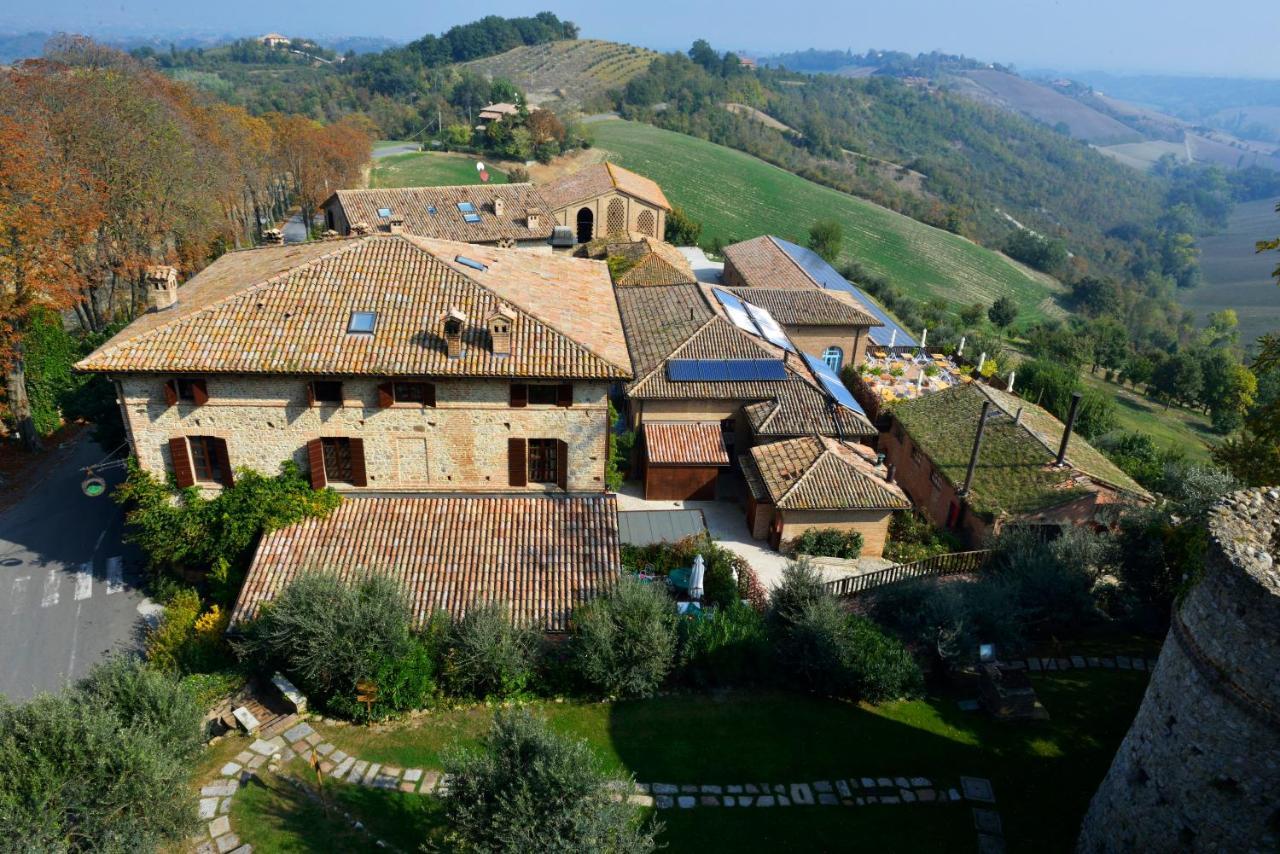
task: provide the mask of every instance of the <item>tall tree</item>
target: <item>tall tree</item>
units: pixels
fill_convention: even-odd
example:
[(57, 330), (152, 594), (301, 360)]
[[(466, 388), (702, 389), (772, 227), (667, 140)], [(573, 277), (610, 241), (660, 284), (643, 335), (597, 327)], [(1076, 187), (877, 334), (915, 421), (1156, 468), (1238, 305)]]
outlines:
[(809, 231), (808, 242), (808, 247), (829, 263), (834, 263), (838, 257), (841, 249), (843, 238), (843, 232), (841, 224), (835, 219), (823, 219), (814, 222)]
[(1007, 295), (1002, 295), (988, 308), (988, 318), (997, 328), (1004, 330), (1016, 320), (1018, 309), (1016, 302)]

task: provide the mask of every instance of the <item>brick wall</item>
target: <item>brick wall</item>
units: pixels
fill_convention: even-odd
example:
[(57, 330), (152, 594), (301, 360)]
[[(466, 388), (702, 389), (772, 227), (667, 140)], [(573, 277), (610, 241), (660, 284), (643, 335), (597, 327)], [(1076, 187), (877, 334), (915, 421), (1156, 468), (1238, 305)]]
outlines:
[[(510, 408), (507, 381), (443, 381), (436, 383), (437, 406), (397, 405), (385, 409), (378, 406), (377, 379), (345, 379), (343, 386), (344, 405), (308, 405), (305, 378), (206, 377), (209, 401), (201, 406), (185, 403), (167, 406), (161, 391), (166, 377), (121, 376), (120, 386), (136, 455), (145, 469), (159, 474), (171, 469), (168, 440), (180, 436), (214, 436), (226, 440), (231, 465), (273, 474), (283, 460), (292, 459), (307, 471), (306, 442), (331, 435), (363, 439), (369, 491), (524, 492), (548, 491), (541, 484), (513, 490), (508, 484), (507, 441), (510, 437), (563, 439), (568, 445), (567, 489), (571, 492), (603, 492), (606, 454), (607, 382), (575, 382), (573, 406), (566, 408), (549, 405)], [(354, 488), (334, 483), (337, 490)]]
[(816, 326), (808, 325), (802, 326), (788, 325), (783, 328), (799, 350), (819, 358), (823, 358), (826, 348), (833, 346), (839, 347), (843, 353), (842, 367), (854, 364), (860, 364), (864, 361), (866, 346), (866, 328), (855, 326)]
[(592, 199), (552, 211), (555, 224), (573, 228), (576, 236), (578, 212), (585, 207), (593, 212), (593, 239), (607, 236), (608, 215), (609, 203), (615, 198), (623, 201), (625, 213), (625, 227), (628, 232), (640, 233), (638, 221), (642, 212), (649, 211), (653, 217), (655, 226), (653, 236), (660, 240), (664, 239), (666, 212), (660, 208), (618, 192), (608, 192)]
[(861, 557), (881, 558), (887, 537), (892, 511), (886, 510), (782, 510), (782, 539), (784, 543), (811, 528), (832, 529), (843, 531), (856, 531), (862, 534), (864, 541)]
[(958, 497), (955, 488), (939, 474), (935, 474), (931, 461), (922, 452), (913, 456), (911, 439), (904, 432), (901, 438), (892, 429), (880, 435), (879, 448), (886, 456), (886, 462), (895, 466), (894, 480), (931, 523), (938, 527), (946, 527), (954, 504), (960, 505), (959, 518), (959, 532), (973, 547), (980, 547), (991, 531), (991, 527), (979, 516), (969, 511)]

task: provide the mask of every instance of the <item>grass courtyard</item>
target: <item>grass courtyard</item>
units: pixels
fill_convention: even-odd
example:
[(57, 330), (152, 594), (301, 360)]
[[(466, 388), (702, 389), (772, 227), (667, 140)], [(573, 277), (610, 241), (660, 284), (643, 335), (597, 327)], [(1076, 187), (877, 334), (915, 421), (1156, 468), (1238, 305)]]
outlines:
[[(484, 159), (473, 155), (433, 152), (406, 152), (374, 159), (370, 179), (370, 188), (389, 188), (446, 185), (465, 185), (482, 183), (475, 165)], [(508, 183), (506, 174), (494, 165), (485, 162), (490, 178), (489, 183), (500, 184)], [(396, 143), (385, 143), (390, 146)]]
[[(772, 691), (674, 695), (641, 701), (608, 703), (542, 702), (533, 707), (558, 730), (585, 739), (606, 767), (644, 782), (699, 783), (798, 782), (856, 776), (927, 776), (940, 786), (955, 786), (962, 775), (988, 777), (993, 783), (1010, 851), (1066, 851), (1072, 848), (1080, 819), (1136, 709), (1146, 684), (1145, 673), (1089, 670), (1036, 674), (1033, 683), (1053, 719), (1037, 724), (1001, 725), (978, 713), (959, 711), (954, 698), (938, 696), (872, 707)], [(660, 839), (671, 851), (846, 850), (854, 844), (886, 851), (974, 851), (977, 843), (968, 806), (914, 805), (895, 806), (664, 810), (656, 817), (666, 825)], [(236, 796), (232, 816), (237, 833), (261, 851), (349, 850), (369, 844), (336, 815), (337, 807), (360, 819), (374, 835), (406, 851), (440, 835), (440, 810), (433, 798), (326, 782), (331, 811), (280, 778), (266, 775)], [(471, 745), (488, 726), (492, 710), (480, 707), (431, 713), (408, 723), (379, 728), (316, 726), (325, 738), (361, 758), (402, 767), (440, 768), (441, 753), (453, 744)], [(213, 749), (208, 768), (243, 747), (243, 739), (233, 739)], [(298, 760), (291, 769), (299, 778), (310, 779), (310, 770)]]

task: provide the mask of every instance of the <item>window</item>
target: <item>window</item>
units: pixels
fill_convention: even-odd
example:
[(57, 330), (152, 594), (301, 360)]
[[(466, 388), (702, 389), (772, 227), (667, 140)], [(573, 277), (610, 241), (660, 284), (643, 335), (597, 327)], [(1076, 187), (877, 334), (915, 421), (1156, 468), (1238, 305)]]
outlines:
[(561, 470), (564, 465), (560, 452), (560, 441), (553, 439), (529, 439), (528, 444), (528, 477), (530, 482), (535, 483), (552, 484), (559, 483)]
[(469, 213), (473, 213), (476, 211), (474, 204), (468, 201), (469, 202), (462, 202), (457, 204), (457, 207), (460, 212), (465, 214)]
[(528, 397), (529, 403), (535, 405), (554, 405), (557, 401), (557, 391), (558, 387), (553, 385), (530, 385)]
[(461, 265), (483, 272), (487, 270), (487, 266), (481, 262), (475, 260), (468, 257), (459, 255), (455, 257), (455, 262)]
[(393, 398), (394, 403), (401, 404), (417, 404), (427, 406), (435, 406), (435, 389), (433, 384), (424, 382), (396, 382), (392, 384)]
[(572, 406), (573, 398), (573, 386), (569, 383), (561, 384), (512, 384), (510, 390), (510, 407), (523, 407), (529, 405), (553, 405), (567, 408)]
[(843, 351), (840, 347), (830, 346), (824, 351), (823, 358), (824, 362), (831, 368), (833, 372), (839, 375), (843, 362)]
[(389, 218), (392, 214), (391, 209), (386, 207), (378, 208), (378, 216), (381, 218)]
[(467, 213), (463, 215), (464, 222), (471, 224), (481, 223), (481, 216), (477, 213)]
[(202, 405), (208, 402), (207, 386), (204, 379), (199, 378), (179, 377), (166, 382), (164, 386), (164, 396), (168, 405), (174, 405), (180, 402)]
[(323, 438), (322, 442), (325, 473), (327, 480), (331, 482), (353, 483), (353, 462), (350, 438)]
[(188, 438), (190, 450), (192, 467), (196, 482), (223, 482), (223, 471), (220, 459), (218, 441), (215, 437), (197, 436)]
[(309, 384), (310, 404), (319, 404), (342, 405), (344, 401), (342, 381), (314, 381)]
[(350, 317), (347, 332), (351, 334), (365, 334), (372, 335), (376, 328), (377, 316), (375, 312), (365, 311), (353, 311)]
[(176, 437), (169, 440), (170, 455), (178, 488), (186, 488), (199, 483), (218, 483), (230, 488), (234, 482), (225, 439), (209, 436), (194, 436), (190, 437)]

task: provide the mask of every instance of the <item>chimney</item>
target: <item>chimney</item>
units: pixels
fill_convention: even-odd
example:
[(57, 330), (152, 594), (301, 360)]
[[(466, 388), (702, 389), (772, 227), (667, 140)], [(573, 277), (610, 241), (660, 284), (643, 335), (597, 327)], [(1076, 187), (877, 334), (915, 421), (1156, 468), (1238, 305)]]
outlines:
[(500, 306), (487, 318), (487, 325), (490, 335), (492, 351), (493, 355), (501, 357), (509, 356), (511, 352), (511, 326), (516, 314), (505, 306)]
[(505, 213), (505, 201), (501, 196), (496, 196), (493, 201), (493, 210), (496, 217), (503, 217)]
[(395, 234), (401, 234), (404, 230), (404, 216), (397, 214), (393, 214), (388, 221), (388, 228), (390, 233)]
[(443, 328), (448, 359), (460, 359), (464, 352), (461, 337), (468, 317), (455, 307), (451, 307), (443, 319)]
[(263, 232), (263, 237), (264, 243), (278, 245), (283, 243), (284, 239), (283, 233), (280, 229), (272, 228)]
[(1020, 425), (1022, 413), (1023, 413), (1023, 407), (1019, 407), (1015, 416), (1014, 423), (1016, 425)]
[(367, 222), (360, 221), (351, 226), (351, 232), (357, 235), (367, 235), (372, 233), (372, 229)]
[(889, 463), (886, 470), (885, 477), (886, 482), (891, 484), (895, 482), (896, 468), (896, 463)]
[(1073, 393), (1061, 443), (1057, 456), (1055, 464), (1059, 467), (1065, 466), (1065, 459), (1068, 448), (1069, 440), (1072, 434), (1075, 420), (1077, 416), (1077, 412), (1082, 396), (1080, 392)]
[(963, 498), (968, 496), (978, 460), (987, 416), (991, 404), (989, 400), (984, 400), (982, 407), (964, 483), (960, 493)]
[(1016, 372), (1010, 372), (1010, 373), (1006, 390), (1010, 394), (1014, 393), (1014, 383), (1016, 376)]
[(146, 279), (149, 285), (149, 303), (151, 308), (156, 311), (162, 311), (171, 307), (177, 303), (178, 299), (177, 271), (173, 266), (162, 265), (149, 267), (146, 272)]
[(540, 214), (538, 210), (534, 208), (527, 208), (526, 215), (527, 228), (531, 231), (535, 231), (539, 228), (540, 222)]

